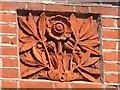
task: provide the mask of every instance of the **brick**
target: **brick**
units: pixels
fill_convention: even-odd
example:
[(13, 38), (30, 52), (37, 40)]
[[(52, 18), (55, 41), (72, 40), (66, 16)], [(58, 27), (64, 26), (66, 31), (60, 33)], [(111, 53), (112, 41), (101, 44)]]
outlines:
[(17, 78), (18, 76), (18, 70), (5, 69), (0, 69), (0, 73), (1, 71), (2, 73), (1, 77), (6, 78)]
[(110, 83), (119, 83), (120, 75), (116, 75), (112, 74), (110, 75), (105, 75), (105, 82)]
[(120, 56), (120, 53), (116, 52), (104, 52), (103, 55), (103, 59), (106, 60), (110, 61), (108, 60), (112, 61), (116, 61), (120, 60), (120, 58), (119, 59), (118, 54)]
[(117, 22), (118, 27), (120, 27), (120, 19), (118, 19)]
[(8, 14), (2, 13), (4, 14), (0, 14), (0, 17), (3, 17), (1, 18), (0, 19), (0, 21), (5, 22), (16, 22), (16, 15), (14, 14)]
[(4, 58), (2, 59), (3, 63), (3, 67), (17, 67), (18, 66), (18, 62), (17, 59), (11, 58)]
[(16, 26), (17, 25), (0, 25), (0, 27), (2, 31), (2, 33), (16, 33), (17, 30), (15, 29), (17, 29)]
[[(71, 83), (71, 87), (74, 88), (71, 90), (76, 90), (76, 88), (83, 88), (83, 89), (84, 90), (84, 88), (89, 88), (89, 89), (92, 88), (103, 88), (103, 85), (101, 84), (93, 84), (87, 83), (89, 84), (85, 83)], [(101, 90), (103, 89), (98, 89)]]
[(2, 88), (17, 88), (17, 82), (15, 81), (2, 81)]
[(48, 4), (46, 5), (45, 6), (45, 10), (48, 11), (52, 11), (65, 12), (73, 12), (73, 6), (69, 6), (61, 5), (54, 5)]
[(34, 82), (30, 81), (20, 81), (20, 88), (51, 88), (51, 90), (52, 90), (53, 86), (53, 83), (51, 82), (40, 82), (42, 81), (38, 82), (32, 81)]
[(56, 82), (54, 83), (53, 83), (55, 88), (68, 88), (68, 83)]
[(101, 21), (102, 26), (109, 27), (114, 27), (115, 25), (114, 26), (115, 20), (114, 19), (102, 18)]
[(111, 71), (118, 72), (118, 64), (116, 63), (104, 63), (104, 70), (107, 71)]
[(2, 36), (2, 43), (6, 43), (13, 44), (17, 44), (17, 40), (16, 36), (15, 36), (11, 38), (11, 36)]
[(25, 9), (25, 3), (17, 2), (2, 2), (1, 8), (2, 6), (1, 10), (12, 10), (21, 9)]
[(2, 50), (2, 52), (0, 52), (0, 55), (17, 55), (17, 47), (0, 47), (0, 50)]
[(103, 41), (103, 49), (116, 49), (116, 42), (114, 41)]
[(118, 44), (118, 50), (120, 50), (120, 41)]
[(88, 7), (83, 7), (77, 6), (75, 9), (76, 12), (84, 13), (88, 13), (89, 11)]
[(106, 15), (117, 15), (118, 17), (118, 7), (115, 8), (111, 7), (91, 7), (91, 11), (92, 13), (96, 13)]
[(111, 30), (106, 29), (102, 30), (102, 37), (105, 38), (111, 38), (116, 39), (120, 38), (119, 33), (120, 35), (120, 31), (118, 30)]
[(38, 3), (30, 3), (29, 1), (28, 5), (28, 9), (37, 10), (43, 10), (43, 6), (45, 5)]

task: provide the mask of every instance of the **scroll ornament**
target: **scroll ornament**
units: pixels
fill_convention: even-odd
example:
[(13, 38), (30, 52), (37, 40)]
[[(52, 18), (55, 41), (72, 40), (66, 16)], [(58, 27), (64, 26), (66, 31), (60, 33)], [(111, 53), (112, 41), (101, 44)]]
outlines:
[(79, 28), (78, 29), (79, 24), (75, 15), (76, 14), (71, 14), (69, 18), (61, 15), (57, 15), (49, 17), (46, 16), (45, 12), (41, 13), (36, 23), (34, 17), (30, 12), (26, 19), (21, 16), (18, 17), (19, 25), (21, 32), (19, 40), (20, 44), (19, 52), (20, 56), (20, 60), (22, 64), (26, 66), (28, 68), (23, 72), (21, 72), (21, 74), (22, 78), (26, 78), (39, 79), (44, 78), (52, 80), (56, 80), (64, 82), (65, 81), (82, 80), (95, 82), (99, 79), (100, 75), (99, 67), (100, 53), (98, 50), (98, 47), (100, 43), (97, 32), (98, 25), (97, 23), (93, 21), (93, 17), (91, 16), (85, 20), (81, 27)]

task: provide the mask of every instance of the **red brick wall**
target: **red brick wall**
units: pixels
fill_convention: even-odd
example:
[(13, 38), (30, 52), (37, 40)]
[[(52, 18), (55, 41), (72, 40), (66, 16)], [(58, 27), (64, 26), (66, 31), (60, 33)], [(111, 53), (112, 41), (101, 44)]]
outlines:
[[(107, 3), (109, 4), (89, 3), (72, 3), (56, 2), (58, 3), (52, 2), (47, 2), (43, 1), (45, 2), (38, 2), (40, 3), (34, 2), (0, 2), (0, 87), (5, 88), (119, 88), (120, 80), (120, 73), (118, 70), (120, 66), (120, 57), (119, 59), (120, 53), (120, 38), (119, 36), (120, 32), (119, 23), (120, 19), (120, 15), (118, 11), (120, 7)], [(101, 23), (102, 27), (101, 32), (102, 43), (103, 67), (103, 82), (99, 83), (94, 83), (81, 81), (69, 82), (62, 83), (60, 82), (45, 80), (32, 80), (20, 79), (20, 65), (18, 49), (18, 35), (19, 37), (17, 22), (17, 14), (16, 9), (21, 9), (40, 10), (50, 11), (69, 12), (89, 13), (101, 14)]]

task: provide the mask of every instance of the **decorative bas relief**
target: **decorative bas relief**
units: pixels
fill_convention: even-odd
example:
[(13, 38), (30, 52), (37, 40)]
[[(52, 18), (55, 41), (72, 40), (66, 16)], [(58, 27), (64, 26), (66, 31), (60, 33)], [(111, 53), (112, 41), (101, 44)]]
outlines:
[(97, 32), (98, 24), (94, 21), (92, 16), (85, 20), (81, 27), (79, 28), (78, 29), (79, 24), (75, 15), (71, 14), (69, 18), (61, 15), (58, 15), (50, 17), (46, 17), (46, 16), (45, 12), (42, 12), (36, 22), (32, 14), (30, 12), (26, 19), (21, 16), (18, 17), (19, 24), (20, 30), (20, 39), (19, 37), (20, 46), (19, 50), (20, 54), (20, 58), (21, 62), (26, 68), (25, 70), (21, 72), (21, 77), (23, 78), (27, 78), (38, 79), (42, 78), (54, 80), (65, 81), (81, 80), (88, 81), (99, 81), (100, 77), (99, 64), (100, 56), (100, 52), (98, 51), (98, 47), (100, 43)]

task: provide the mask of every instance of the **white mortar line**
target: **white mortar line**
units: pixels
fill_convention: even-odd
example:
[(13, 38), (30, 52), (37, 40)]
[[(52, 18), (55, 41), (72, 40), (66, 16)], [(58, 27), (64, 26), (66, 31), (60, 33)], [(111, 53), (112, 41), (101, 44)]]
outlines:
[(9, 36), (16, 36), (16, 34), (12, 33), (0, 33), (0, 35)]
[(114, 50), (110, 49), (102, 49), (104, 53), (105, 52), (120, 52), (120, 50), (116, 50), (112, 49)]
[[(0, 58), (0, 67), (4, 66), (2, 64), (2, 58)], [(2, 77), (2, 71), (0, 69), (0, 77)], [(0, 87), (2, 87), (2, 80), (0, 80)], [(2, 37), (0, 37), (0, 43), (2, 43)], [(2, 31), (2, 27), (0, 27), (0, 34)], [(2, 53), (2, 49), (0, 49), (1, 55)], [(1, 16), (0, 18), (2, 18)]]
[(17, 56), (11, 55), (0, 55), (0, 58), (17, 58)]
[(2, 43), (1, 45), (0, 43), (0, 47), (18, 47), (16, 46), (18, 45), (14, 44)]
[(1, 77), (3, 78), (0, 77), (0, 80), (4, 80), (13, 81), (18, 81), (18, 78), (5, 78)]
[(115, 63), (120, 64), (120, 61), (105, 61), (105, 60), (102, 62), (109, 63)]
[(15, 11), (5, 11), (1, 10), (3, 11), (0, 10), (0, 13), (10, 13), (15, 14), (17, 12)]
[(120, 72), (116, 72), (108, 71), (104, 71), (104, 74), (118, 74), (116, 75), (120, 74)]
[[(18, 36), (17, 41), (17, 54), (18, 58), (17, 56), (18, 64), (18, 79), (19, 81), (17, 81), (17, 88), (20, 88), (20, 78), (21, 78), (20, 75), (21, 77), (20, 73), (21, 75), (20, 70), (20, 64), (19, 51), (19, 39), (18, 41), (19, 35), (19, 31), (18, 26), (19, 28), (18, 23), (16, 25), (17, 29), (16, 27), (17, 34), (17, 38)], [(18, 22), (17, 16), (17, 11), (16, 14), (16, 22)], [(27, 2), (26, 5), (27, 6)], [(26, 8), (27, 8), (28, 7), (26, 7)]]
[(102, 38), (102, 40), (111, 41), (116, 41), (120, 42), (120, 39), (116, 39), (110, 38)]
[(16, 25), (16, 22), (0, 22), (0, 25), (3, 25), (6, 24), (4, 25), (8, 24), (12, 25)]
[(120, 85), (120, 83), (106, 83), (106, 82), (103, 84), (108, 85)]
[(0, 67), (0, 69), (9, 69), (18, 70), (18, 67)]
[(120, 16), (116, 16), (108, 15), (101, 15), (102, 18), (116, 18), (116, 19), (120, 18)]
[(112, 27), (102, 27), (102, 29), (113, 29), (115, 30), (118, 29), (116, 30), (120, 29), (120, 28)]

